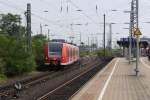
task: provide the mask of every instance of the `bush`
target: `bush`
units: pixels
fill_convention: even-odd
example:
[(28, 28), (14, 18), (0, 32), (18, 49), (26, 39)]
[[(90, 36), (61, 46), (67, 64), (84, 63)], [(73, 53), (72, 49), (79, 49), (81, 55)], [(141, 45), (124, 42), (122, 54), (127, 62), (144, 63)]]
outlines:
[(9, 53), (9, 55), (6, 60), (6, 65), (7, 63), (5, 70), (5, 74), (8, 76), (12, 75), (16, 75), (20, 74), (19, 75), (33, 71), (35, 68), (35, 62), (33, 56), (29, 53), (25, 52), (25, 48), (23, 48), (21, 43), (17, 44), (13, 47), (12, 47), (11, 46), (13, 46), (14, 45), (9, 46), (11, 47), (12, 48), (7, 51), (9, 51), (8, 55)]
[(13, 38), (5, 36), (0, 35), (0, 59), (1, 57), (0, 62), (0, 74), (2, 73), (3, 75), (3, 73), (8, 76), (18, 75), (33, 71), (34, 70), (36, 65), (35, 66), (35, 62), (33, 56), (25, 51), (25, 49), (24, 45), (22, 41), (18, 42)]
[(45, 36), (41, 34), (37, 34), (39, 35), (34, 35), (36, 36), (32, 37), (32, 40), (33, 52), (34, 58), (35, 60), (37, 65), (39, 66), (37, 67), (41, 67), (44, 63), (44, 59), (43, 61), (44, 57), (43, 53), (44, 55), (43, 51), (44, 52), (43, 48), (44, 44), (46, 41), (46, 36)]
[(35, 63), (34, 59), (33, 54), (26, 52), (26, 46), (27, 48), (26, 41), (26, 34), (25, 27), (17, 24), (19, 23), (17, 22), (21, 22), (21, 19), (19, 15), (10, 14), (10, 13), (8, 14), (2, 14), (1, 18), (0, 19), (0, 54), (0, 77), (4, 75), (10, 76), (15, 75), (22, 74), (30, 72), (35, 69), (36, 66)]
[(6, 82), (7, 77), (3, 74), (0, 74), (0, 82)]
[(8, 38), (5, 36), (0, 34), (0, 75), (3, 76), (4, 76), (5, 71), (4, 73), (6, 63), (4, 59), (5, 59), (7, 52), (7, 48), (6, 50), (7, 46), (6, 44), (8, 44)]
[(5, 68), (5, 74), (8, 76), (20, 75), (26, 73), (33, 71), (35, 68), (35, 63), (33, 57), (27, 56), (29, 54), (23, 54), (24, 56), (24, 58), (17, 56), (16, 58), (12, 57), (9, 57), (6, 61), (7, 64)]
[(1, 57), (0, 60), (0, 75), (3, 74), (4, 74), (4, 69), (5, 63)]

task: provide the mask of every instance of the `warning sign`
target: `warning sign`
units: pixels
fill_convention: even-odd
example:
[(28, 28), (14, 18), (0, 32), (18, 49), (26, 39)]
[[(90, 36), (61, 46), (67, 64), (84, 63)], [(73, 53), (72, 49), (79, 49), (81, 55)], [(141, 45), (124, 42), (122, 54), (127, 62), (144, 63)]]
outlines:
[(139, 29), (138, 27), (134, 33), (135, 37), (136, 36), (142, 35), (141, 31)]

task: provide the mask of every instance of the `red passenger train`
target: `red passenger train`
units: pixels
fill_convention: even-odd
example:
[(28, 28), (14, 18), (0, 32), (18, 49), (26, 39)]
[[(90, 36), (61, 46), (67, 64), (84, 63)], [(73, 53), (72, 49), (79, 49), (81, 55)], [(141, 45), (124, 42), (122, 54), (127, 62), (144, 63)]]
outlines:
[(79, 47), (76, 46), (65, 42), (63, 41), (57, 41), (56, 40), (49, 42), (45, 43), (44, 48), (44, 61), (45, 65), (56, 66), (64, 65), (68, 65), (72, 64), (77, 61), (79, 60)]

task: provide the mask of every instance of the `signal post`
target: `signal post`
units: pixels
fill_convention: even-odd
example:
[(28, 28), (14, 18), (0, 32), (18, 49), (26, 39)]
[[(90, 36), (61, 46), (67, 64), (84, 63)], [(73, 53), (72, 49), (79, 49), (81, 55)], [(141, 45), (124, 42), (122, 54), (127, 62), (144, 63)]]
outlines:
[(136, 53), (137, 53), (136, 56), (136, 69), (135, 67), (136, 77), (138, 74), (139, 70), (138, 65), (139, 67), (139, 50), (140, 48), (139, 47), (140, 35), (142, 35), (141, 31), (139, 29), (138, 27), (134, 33), (135, 38), (136, 36), (136, 47), (137, 45), (136, 50), (137, 48)]

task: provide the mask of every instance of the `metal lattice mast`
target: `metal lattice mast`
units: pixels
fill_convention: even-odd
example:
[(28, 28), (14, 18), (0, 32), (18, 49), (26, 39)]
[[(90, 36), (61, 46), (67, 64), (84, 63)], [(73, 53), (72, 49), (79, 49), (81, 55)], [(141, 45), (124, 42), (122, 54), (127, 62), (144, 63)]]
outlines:
[(32, 46), (31, 33), (31, 4), (29, 3), (28, 2), (27, 7), (26, 17), (27, 23), (27, 51), (31, 53), (32, 51)]
[(134, 27), (134, 22), (133, 24), (134, 20), (134, 18), (133, 7), (134, 9), (133, 4), (133, 0), (132, 0), (131, 5), (130, 17), (130, 21), (129, 30), (130, 28), (129, 33), (129, 65), (131, 62), (132, 49), (133, 45), (132, 47), (132, 40)]
[(131, 25), (132, 29), (131, 27), (132, 31), (132, 36), (138, 27), (138, 0), (132, 0), (131, 7)]

